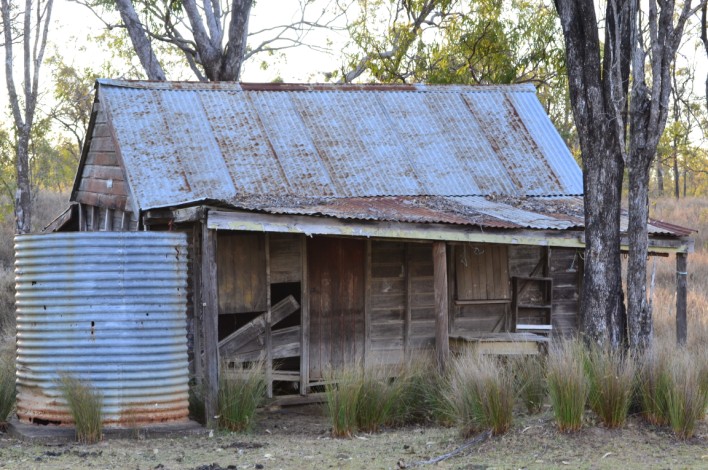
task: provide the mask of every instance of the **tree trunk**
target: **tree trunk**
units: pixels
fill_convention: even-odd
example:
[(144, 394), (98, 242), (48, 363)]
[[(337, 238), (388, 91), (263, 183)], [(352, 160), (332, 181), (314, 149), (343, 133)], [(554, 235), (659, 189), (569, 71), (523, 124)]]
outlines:
[[(703, 3), (700, 28), (701, 32), (701, 38), (707, 57), (708, 55), (708, 3)], [(705, 94), (706, 104), (706, 108), (708, 111), (708, 73), (706, 77), (705, 87), (706, 95)]]
[(166, 81), (166, 76), (153, 50), (152, 45), (144, 27), (140, 21), (134, 8), (131, 0), (115, 0), (116, 7), (120, 14), (121, 18), (127, 29), (134, 49), (149, 80)]
[(640, 155), (632, 155), (629, 164), (629, 216), (628, 227), (629, 251), (627, 273), (628, 338), (629, 347), (636, 350), (642, 350), (651, 344), (652, 334), (652, 312), (646, 296), (646, 263), (648, 255), (648, 230), (647, 226), (649, 202), (648, 194), (649, 174), (651, 155)]
[(15, 212), (16, 234), (25, 234), (31, 232), (31, 193), (29, 169), (29, 149), (30, 127), (24, 126), (17, 130), (18, 138), (16, 152), (16, 178), (17, 184), (15, 196)]
[(673, 164), (674, 186), (674, 195), (676, 199), (680, 199), (680, 184), (679, 180), (680, 178), (680, 174), (678, 164), (678, 157), (677, 152), (674, 152), (673, 159)]
[(607, 342), (615, 348), (623, 342), (625, 319), (625, 312), (621, 282), (620, 235), (621, 177), (623, 169), (616, 141), (606, 142), (613, 139), (599, 137), (598, 132), (594, 143), (586, 143), (583, 149), (584, 161), (594, 162), (585, 166), (584, 176), (585, 188), (585, 226), (586, 240), (583, 290), (581, 300), (581, 328), (587, 340), (600, 344)]
[(629, 60), (625, 50), (629, 47), (628, 24), (630, 24), (628, 2), (619, 2), (619, 10), (611, 8), (617, 4), (609, 1), (606, 14), (608, 24), (602, 56), (594, 4), (591, 0), (556, 0), (555, 4), (561, 21), (566, 48), (566, 64), (568, 72), (571, 103), (578, 132), (583, 161), (586, 247), (585, 251), (584, 278), (580, 312), (582, 332), (588, 341), (617, 347), (623, 342), (626, 322), (621, 280), (620, 241), (620, 216), (621, 190), (624, 167), (623, 158), (624, 124), (629, 71)]
[(657, 186), (657, 192), (659, 196), (662, 196), (664, 191), (663, 165), (662, 164), (661, 159), (657, 157), (656, 160), (656, 164)]

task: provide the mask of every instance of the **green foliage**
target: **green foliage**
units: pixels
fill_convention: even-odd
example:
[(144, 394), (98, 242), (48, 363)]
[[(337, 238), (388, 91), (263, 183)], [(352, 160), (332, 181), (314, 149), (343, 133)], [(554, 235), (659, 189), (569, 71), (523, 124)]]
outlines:
[(514, 372), (516, 388), (526, 408), (529, 413), (537, 413), (541, 411), (547, 394), (547, 388), (545, 380), (545, 357), (541, 355), (535, 355), (531, 356), (523, 356), (511, 362)]
[(548, 355), (547, 370), (547, 380), (551, 404), (556, 422), (560, 430), (564, 432), (574, 432), (581, 428), (584, 411), (589, 391), (589, 384), (584, 369), (584, 347), (580, 341), (575, 340), (571, 341), (561, 341), (552, 345)]
[(253, 418), (257, 409), (266, 397), (267, 385), (265, 374), (265, 364), (260, 361), (245, 365), (237, 365), (232, 367), (227, 364), (222, 364), (219, 380), (218, 403), (218, 424), (220, 428), (238, 432), (250, 429), (254, 422)]
[(93, 388), (87, 383), (83, 382), (75, 377), (65, 375), (60, 378), (61, 391), (68, 406), (75, 425), (76, 438), (81, 443), (92, 444), (101, 440), (103, 424), (102, 419), (102, 397), (99, 391)]
[(0, 350), (0, 424), (5, 423), (14, 407), (16, 390), (15, 386), (16, 380), (15, 373), (14, 358), (12, 354)]
[(449, 379), (448, 392), (451, 408), (454, 410), (457, 422), (462, 434), (467, 437), (480, 431), (489, 430), (495, 435), (504, 434), (512, 425), (515, 397), (514, 376), (509, 368), (490, 356), (473, 353), (468, 353), (457, 358), (450, 367), (451, 371)]
[(589, 403), (591, 408), (600, 418), (605, 425), (610, 428), (622, 427), (626, 421), (627, 415), (633, 396), (636, 366), (634, 360), (631, 356), (619, 350), (604, 349), (597, 346), (591, 346), (586, 354), (586, 370), (590, 386), (589, 393)]
[(564, 138), (572, 148), (577, 147), (573, 117), (568, 97), (564, 47), (558, 18), (551, 1), (533, 2), (526, 0), (487, 0), (472, 2), (457, 0), (440, 0), (432, 2), (424, 0), (358, 0), (360, 15), (348, 25), (350, 39), (343, 71), (331, 74), (328, 79), (337, 80), (343, 75), (356, 76), (363, 80), (387, 83), (484, 84), (534, 83), (538, 89), (538, 96)]

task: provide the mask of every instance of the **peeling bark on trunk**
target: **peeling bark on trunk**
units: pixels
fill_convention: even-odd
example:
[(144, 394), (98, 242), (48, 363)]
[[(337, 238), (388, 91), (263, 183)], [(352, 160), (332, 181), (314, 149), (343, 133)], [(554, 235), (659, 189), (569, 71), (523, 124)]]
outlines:
[(583, 162), (586, 241), (583, 289), (581, 307), (581, 329), (587, 340), (601, 344), (608, 343), (615, 347), (622, 343), (624, 335), (625, 315), (621, 282), (620, 243), (620, 211), (621, 187), (624, 168), (623, 157), (624, 121), (629, 67), (628, 56), (620, 53), (628, 48), (627, 26), (629, 22), (627, 2), (621, 2), (620, 9), (612, 9), (608, 1), (604, 59), (600, 55), (601, 47), (593, 2), (589, 0), (556, 0), (556, 7), (560, 17), (566, 46), (566, 57), (572, 107), (579, 136)]
[(29, 157), (28, 159), (29, 145), (30, 129), (27, 128), (18, 130), (18, 138), (16, 152), (16, 172), (17, 186), (15, 196), (15, 221), (17, 234), (25, 234), (31, 232), (31, 191), (29, 169)]

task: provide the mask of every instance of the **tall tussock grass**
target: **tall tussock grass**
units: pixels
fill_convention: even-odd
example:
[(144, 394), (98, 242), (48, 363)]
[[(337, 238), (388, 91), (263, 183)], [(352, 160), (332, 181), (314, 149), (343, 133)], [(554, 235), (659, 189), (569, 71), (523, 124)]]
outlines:
[(589, 384), (589, 392), (588, 399), (590, 407), (606, 426), (610, 428), (620, 427), (625, 424), (629, 408), (632, 403), (636, 368), (634, 358), (628, 353), (621, 349), (614, 350), (593, 345), (587, 348), (585, 355), (585, 366)]
[(584, 360), (585, 352), (583, 344), (578, 340), (563, 340), (551, 345), (548, 356), (547, 365), (547, 378), (550, 400), (555, 420), (558, 427), (562, 432), (573, 432), (579, 430), (582, 426), (583, 415), (590, 388), (584, 369)]
[(654, 345), (643, 353), (640, 357), (640, 362), (637, 377), (637, 392), (643, 416), (650, 423), (656, 425), (668, 425), (668, 393), (671, 381), (670, 360), (670, 352), (668, 345), (655, 341)]
[(222, 364), (219, 378), (218, 401), (218, 424), (220, 428), (238, 432), (249, 430), (254, 423), (254, 416), (257, 409), (263, 402), (266, 396), (267, 386), (264, 362), (259, 361), (246, 365), (230, 366), (226, 363)]
[(683, 348), (673, 353), (671, 360), (671, 378), (666, 399), (668, 412), (669, 424), (678, 438), (687, 439), (693, 437), (697, 424), (705, 415), (708, 391), (701, 383), (701, 367), (697, 364), (695, 355)]
[(450, 368), (448, 392), (451, 407), (454, 411), (457, 421), (463, 435), (467, 437), (478, 432), (489, 430), (495, 435), (503, 434), (511, 427), (513, 419), (513, 410), (516, 396), (514, 376), (510, 369), (493, 357), (472, 352), (468, 352), (454, 360)]
[(540, 355), (523, 356), (513, 359), (511, 363), (514, 371), (515, 382), (518, 393), (528, 413), (532, 414), (540, 412), (542, 408), (547, 395), (547, 386), (545, 378), (546, 374), (545, 356)]
[(98, 442), (102, 439), (103, 420), (102, 411), (102, 397), (99, 391), (84, 382), (73, 376), (65, 375), (60, 378), (60, 385), (62, 393), (74, 422), (76, 435), (77, 440), (81, 443), (90, 444)]
[(3, 427), (14, 407), (15, 401), (15, 372), (14, 363), (10, 354), (4, 353), (0, 350), (0, 429)]
[(412, 359), (400, 366), (354, 363), (341, 368), (329, 370), (325, 375), (327, 384), (325, 388), (327, 412), (332, 424), (332, 432), (335, 437), (350, 437), (357, 431), (372, 433), (377, 432), (384, 426), (390, 426), (427, 421), (434, 418), (437, 406), (442, 400), (439, 384), (441, 380), (427, 357), (420, 356)]

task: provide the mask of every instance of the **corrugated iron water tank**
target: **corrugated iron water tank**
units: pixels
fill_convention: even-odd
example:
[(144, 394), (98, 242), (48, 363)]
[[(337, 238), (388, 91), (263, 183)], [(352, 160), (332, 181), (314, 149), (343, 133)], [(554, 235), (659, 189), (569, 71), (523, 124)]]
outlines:
[(104, 425), (123, 426), (185, 420), (188, 414), (188, 365), (186, 329), (187, 243), (185, 234), (162, 232), (76, 232), (15, 236), (15, 255), (17, 330), (17, 415), (22, 422), (70, 424), (72, 419), (61, 393), (60, 378), (65, 375), (77, 378), (99, 391), (103, 398)]

